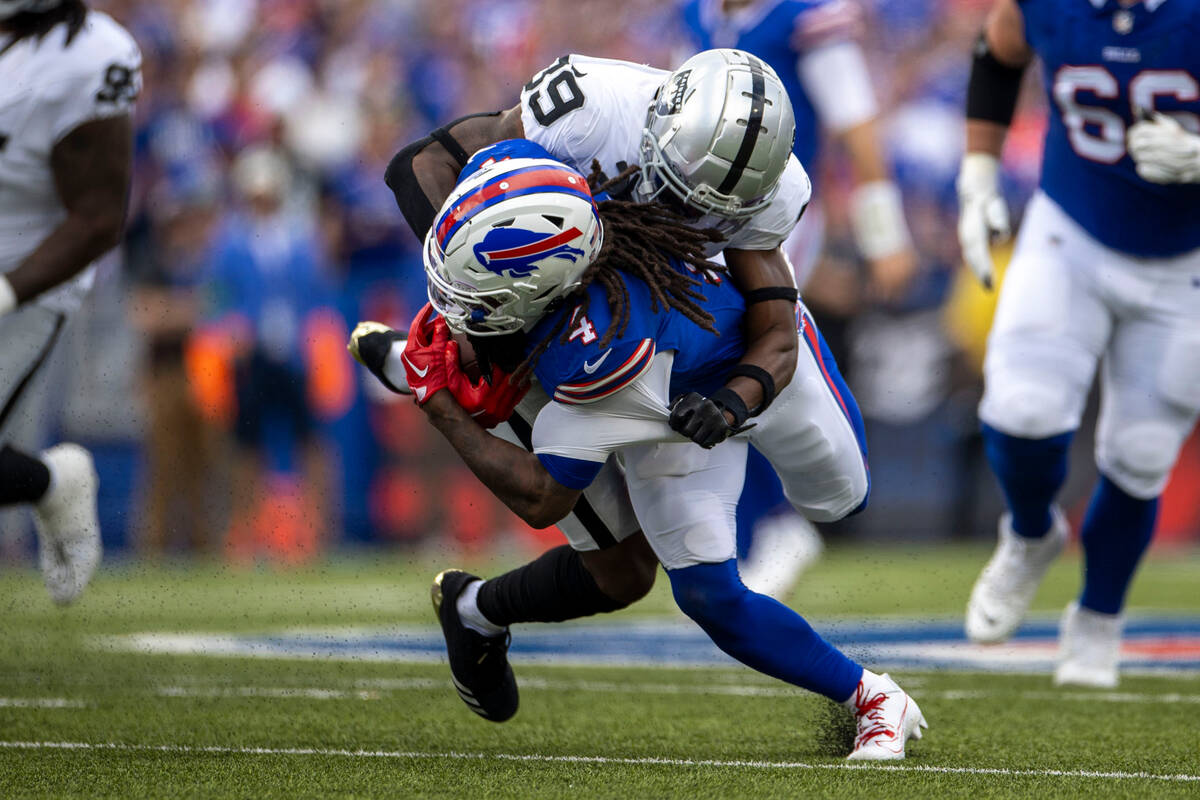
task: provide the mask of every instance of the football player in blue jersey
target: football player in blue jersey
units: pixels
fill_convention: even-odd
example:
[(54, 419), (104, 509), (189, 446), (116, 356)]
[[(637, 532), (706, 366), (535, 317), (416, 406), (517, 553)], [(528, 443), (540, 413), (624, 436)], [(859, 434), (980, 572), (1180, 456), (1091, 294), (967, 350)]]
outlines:
[(1019, 627), (1047, 567), (1068, 540), (1068, 524), (1054, 500), (1067, 474), (1067, 451), (1101, 360), (1101, 408), (1094, 455), (1101, 475), (1079, 532), (1084, 552), (1083, 590), (1062, 616), (1056, 683), (1106, 687), (1117, 685), (1123, 603), (1134, 572), (1152, 537), (1161, 493), (1183, 442), (1200, 414), (1200, 81), (1200, 2), (1188, 0), (996, 0), (975, 51), (967, 101), (967, 147), (958, 182), (961, 211), (958, 235), (966, 262), (986, 286), (993, 280), (988, 240), (1008, 235), (1008, 213), (997, 186), (998, 161), (1024, 70), (1036, 54), (1042, 60), (1050, 110), (1040, 187), (1028, 206), (1002, 291), (985, 361), (985, 392), (980, 409), (987, 455), (1009, 505), (999, 524), (999, 546), (972, 590), (966, 616), (966, 633), (977, 642), (1003, 642)]
[[(616, 460), (623, 469), (629, 497), (648, 542), (669, 576), (677, 603), (725, 652), (756, 669), (843, 703), (858, 721), (852, 760), (903, 759), (908, 738), (920, 738), (924, 720), (918, 707), (889, 677), (865, 670), (827, 643), (793, 610), (742, 585), (736, 568), (734, 517), (750, 442), (772, 461), (795, 508), (817, 519), (838, 519), (865, 503), (868, 485), (861, 417), (803, 304), (796, 305), (800, 358), (816, 367), (823, 381), (791, 381), (751, 425), (735, 399), (722, 404), (727, 376), (745, 355), (743, 295), (711, 267), (704, 250), (713, 232), (694, 229), (663, 205), (606, 199), (597, 207), (585, 178), (528, 141), (518, 140), (483, 149), (470, 160), (426, 236), (424, 252), (431, 305), (417, 317), (402, 354), (406, 381), (430, 419), (487, 487), (532, 526), (552, 526), (572, 510), (584, 490)], [(450, 647), (452, 674), (462, 699), (484, 716), (516, 712), (516, 685), (502, 655), (504, 628), (475, 619), (493, 639), (462, 628), (459, 616), (473, 613), (464, 591), (480, 581), (459, 570), (446, 570), (435, 581), (434, 602), (449, 642), (466, 635), (478, 641), (477, 649)], [(457, 345), (450, 333), (520, 343), (489, 387), (482, 379), (473, 386), (487, 396), (499, 392), (511, 405), (521, 396), (511, 390), (527, 376), (542, 399), (531, 430), (532, 452), (487, 433), (477, 422), (480, 413), (502, 420), (491, 397), (464, 400)], [(722, 442), (702, 449), (676, 430), (720, 428)], [(504, 671), (482, 682), (481, 667), (491, 656)]]
[[(881, 300), (899, 300), (914, 274), (917, 265), (898, 190), (885, 159), (876, 120), (878, 110), (864, 54), (856, 39), (862, 25), (861, 10), (852, 0), (688, 0), (679, 6), (680, 18), (695, 48), (733, 47), (758, 55), (778, 73), (792, 102), (797, 123), (793, 152), (812, 175), (820, 157), (822, 133), (829, 132), (849, 158), (857, 184), (850, 198), (851, 220), (858, 247), (870, 266), (872, 290)], [(767, 462), (751, 450), (739, 524), (739, 552), (743, 554), (742, 573), (748, 586), (781, 598), (822, 549), (820, 536), (809, 522), (791, 511)], [(819, 202), (813, 202), (784, 245), (796, 273), (799, 289), (803, 289), (817, 262), (824, 241), (824, 218)]]

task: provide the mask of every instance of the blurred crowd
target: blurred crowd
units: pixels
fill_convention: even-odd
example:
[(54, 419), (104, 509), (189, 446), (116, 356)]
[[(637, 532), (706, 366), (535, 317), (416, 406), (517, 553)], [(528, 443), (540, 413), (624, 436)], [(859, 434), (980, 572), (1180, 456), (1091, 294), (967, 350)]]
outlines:
[[(128, 236), (76, 337), (71, 366), (60, 374), (88, 403), (67, 402), (56, 425), (97, 446), (106, 479), (101, 501), (106, 538), (154, 556), (189, 549), (241, 559), (304, 560), (332, 542), (404, 542), (415, 548), (450, 539), (464, 549), (535, 543), (548, 534), (531, 531), (503, 509), (441, 444), (415, 409), (369, 382), (345, 355), (345, 335), (360, 318), (404, 326), (425, 300), (419, 249), (381, 176), (400, 146), (462, 114), (511, 107), (528, 78), (566, 51), (668, 66), (688, 55), (672, 1), (660, 0), (95, 0), (133, 33), (143, 50), (145, 89), (137, 110), (136, 176)], [(826, 256), (805, 295), (832, 341), (870, 425), (874, 487), (871, 510), (851, 522), (848, 535), (929, 538), (983, 535), (1000, 508), (975, 442), (978, 371), (992, 300), (960, 278), (953, 180), (962, 149), (962, 111), (970, 47), (987, 4), (981, 0), (863, 0), (867, 25), (863, 34), (884, 115), (888, 146), (922, 264), (906, 298), (884, 305), (869, 295), (845, 220), (847, 170), (835, 150), (821, 167), (823, 200), (831, 224)], [(1007, 152), (1010, 198), (1018, 209), (1036, 182), (1043, 109), (1029, 91)], [(118, 412), (88, 412), (109, 402)], [(1086, 485), (1089, 471), (1072, 471)]]

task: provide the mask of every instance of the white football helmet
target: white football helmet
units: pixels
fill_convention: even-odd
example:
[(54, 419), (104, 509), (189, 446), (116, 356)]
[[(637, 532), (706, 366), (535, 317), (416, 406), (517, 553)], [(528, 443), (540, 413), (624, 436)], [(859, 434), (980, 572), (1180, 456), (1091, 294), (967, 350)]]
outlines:
[(641, 141), (641, 180), (635, 192), (639, 200), (656, 199), (666, 190), (697, 211), (730, 219), (748, 218), (767, 206), (774, 197), (792, 150), (795, 128), (794, 113), (784, 85), (774, 71), (759, 58), (738, 49), (706, 50), (688, 59), (664, 81), (650, 106)]
[(0, 20), (7, 19), (23, 12), (33, 12), (38, 13), (48, 11), (60, 5), (63, 0), (0, 0)]
[(424, 242), (424, 259), (429, 300), (453, 331), (478, 336), (497, 336), (532, 328), (553, 302), (578, 288), (582, 274), (600, 253), (603, 239), (602, 223), (585, 178), (559, 161), (540, 158), (507, 158), (486, 164), (456, 187), (442, 206)]

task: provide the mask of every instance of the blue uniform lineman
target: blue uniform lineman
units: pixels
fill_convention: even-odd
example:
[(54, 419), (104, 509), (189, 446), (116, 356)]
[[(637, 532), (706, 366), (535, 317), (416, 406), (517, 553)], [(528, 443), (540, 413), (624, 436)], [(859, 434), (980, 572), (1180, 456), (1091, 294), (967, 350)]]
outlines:
[(988, 238), (1007, 233), (1007, 212), (996, 188), (997, 156), (1016, 96), (1022, 68), (1036, 54), (1043, 62), (1050, 113), (1040, 188), (1027, 209), (990, 338), (985, 368), (986, 388), (980, 411), (989, 461), (1004, 491), (1010, 511), (1000, 521), (1000, 545), (975, 586), (968, 606), (966, 631), (976, 641), (1003, 641), (1019, 626), (1045, 570), (1068, 538), (1068, 525), (1054, 501), (1067, 473), (1067, 450), (1101, 361), (1101, 410), (1095, 442), (1100, 479), (1080, 532), (1085, 554), (1084, 590), (1063, 616), (1057, 684), (1116, 686), (1122, 609), (1132, 575), (1153, 534), (1160, 496), (1178, 453), (1200, 412), (1200, 132), (1200, 4), (1194, 0), (1152, 0), (1124, 4), (1110, 0), (998, 0), (977, 49), (968, 98), (968, 150), (959, 179), (960, 235), (966, 261), (987, 284), (991, 278)]

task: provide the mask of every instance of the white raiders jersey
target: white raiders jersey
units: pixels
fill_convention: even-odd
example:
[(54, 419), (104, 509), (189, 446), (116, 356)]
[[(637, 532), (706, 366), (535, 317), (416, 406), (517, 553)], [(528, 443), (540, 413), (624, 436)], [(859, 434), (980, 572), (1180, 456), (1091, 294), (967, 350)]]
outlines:
[[(654, 95), (670, 72), (624, 61), (572, 55), (562, 57), (523, 87), (520, 102), (524, 136), (586, 176), (590, 174), (593, 160), (598, 160), (606, 175), (612, 178), (628, 166), (640, 163), (640, 139)], [(811, 196), (811, 183), (801, 163), (792, 155), (781, 179), (779, 191), (770, 205), (754, 216), (734, 225), (718, 225), (728, 238), (714, 247), (710, 256), (726, 248), (753, 250), (773, 250), (787, 238)], [(710, 216), (699, 219), (697, 225), (712, 226), (718, 219)]]
[[(40, 245), (67, 215), (54, 183), (50, 162), (51, 149), (74, 129), (87, 122), (131, 113), (141, 86), (141, 53), (130, 34), (106, 14), (90, 10), (82, 27), (67, 46), (67, 24), (60, 24), (41, 39), (28, 37), (10, 47), (0, 36), (0, 273), (8, 273)], [(57, 311), (76, 310), (92, 284), (94, 264), (66, 283), (39, 296), (34, 302)]]

